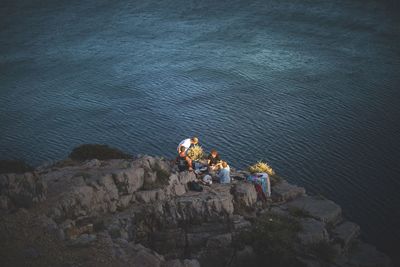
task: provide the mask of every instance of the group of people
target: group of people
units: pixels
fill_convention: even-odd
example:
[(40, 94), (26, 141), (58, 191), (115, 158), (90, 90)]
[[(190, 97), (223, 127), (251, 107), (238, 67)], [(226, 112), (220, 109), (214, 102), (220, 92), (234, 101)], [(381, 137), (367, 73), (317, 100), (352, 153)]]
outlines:
[(222, 160), (221, 159), (217, 150), (213, 149), (211, 150), (206, 162), (206, 166), (200, 163), (196, 165), (193, 161), (188, 155), (188, 150), (192, 147), (199, 144), (199, 141), (197, 137), (191, 137), (193, 138), (188, 138), (180, 142), (177, 148), (178, 154), (176, 161), (179, 171), (196, 171), (196, 173), (208, 172), (208, 176), (209, 175), (216, 180), (221, 183), (230, 183), (231, 180), (230, 175), (230, 168), (227, 162)]

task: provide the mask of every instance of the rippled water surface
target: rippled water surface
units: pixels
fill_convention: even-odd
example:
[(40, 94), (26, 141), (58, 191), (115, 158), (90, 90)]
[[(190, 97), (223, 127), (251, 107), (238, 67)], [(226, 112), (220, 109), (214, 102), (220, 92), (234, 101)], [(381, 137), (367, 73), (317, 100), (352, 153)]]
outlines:
[(66, 157), (71, 148), (82, 143), (106, 143), (133, 153), (143, 153), (173, 157), (177, 142), (194, 134), (199, 136), (205, 149), (216, 147), (233, 166), (242, 167), (259, 159), (266, 159), (283, 176), (315, 193), (320, 193), (341, 204), (347, 217), (361, 225), (366, 239), (392, 255), (399, 246), (400, 142), (400, 24), (398, 8), (389, 2), (375, 1), (243, 1), (196, 1), (190, 0), (140, 1), (1, 1), (0, 6), (0, 158), (22, 158), (35, 165)]

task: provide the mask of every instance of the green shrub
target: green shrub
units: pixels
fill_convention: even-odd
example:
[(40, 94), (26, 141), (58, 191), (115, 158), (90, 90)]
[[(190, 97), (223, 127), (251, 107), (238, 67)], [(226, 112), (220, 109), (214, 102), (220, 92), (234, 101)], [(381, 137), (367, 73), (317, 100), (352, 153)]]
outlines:
[(187, 152), (187, 156), (191, 159), (196, 161), (199, 160), (203, 159), (205, 154), (201, 146), (197, 145), (193, 145)]
[(19, 160), (0, 160), (0, 173), (21, 173), (30, 172), (34, 170), (31, 166), (24, 162)]
[(83, 161), (93, 159), (105, 160), (110, 159), (127, 159), (132, 158), (132, 156), (123, 152), (118, 149), (110, 147), (106, 145), (94, 144), (85, 144), (77, 147), (73, 149), (69, 156), (72, 160)]
[(249, 245), (253, 247), (259, 262), (262, 263), (268, 262), (268, 265), (275, 266), (301, 266), (295, 256), (296, 254), (294, 246), (297, 241), (297, 233), (301, 230), (301, 226), (297, 220), (283, 216), (272, 214), (265, 214), (258, 218), (257, 218), (252, 227), (248, 230), (241, 232), (235, 243), (238, 246)]
[(249, 166), (248, 170), (249, 168), (250, 173), (266, 173), (270, 176), (271, 176), (275, 175), (275, 171), (265, 162), (261, 161), (258, 161), (258, 162), (250, 166)]

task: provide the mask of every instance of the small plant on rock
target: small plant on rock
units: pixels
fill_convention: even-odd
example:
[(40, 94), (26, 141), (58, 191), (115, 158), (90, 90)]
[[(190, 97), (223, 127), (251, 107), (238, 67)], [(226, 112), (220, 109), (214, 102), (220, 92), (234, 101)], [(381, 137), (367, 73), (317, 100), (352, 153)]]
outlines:
[(273, 170), (271, 166), (268, 165), (268, 163), (262, 161), (258, 161), (258, 162), (250, 166), (249, 167), (249, 171), (252, 173), (266, 173), (270, 176), (271, 176), (275, 175), (275, 171)]
[(197, 145), (193, 145), (187, 152), (187, 156), (191, 159), (195, 161), (200, 160), (204, 158), (204, 152), (201, 146)]

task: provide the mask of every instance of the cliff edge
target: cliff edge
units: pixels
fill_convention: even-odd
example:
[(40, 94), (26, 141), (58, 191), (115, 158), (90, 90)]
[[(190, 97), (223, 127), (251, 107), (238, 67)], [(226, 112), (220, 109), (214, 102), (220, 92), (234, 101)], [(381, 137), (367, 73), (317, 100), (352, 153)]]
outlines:
[(319, 196), (307, 195), (305, 189), (283, 180), (272, 186), (272, 197), (267, 202), (258, 200), (254, 186), (246, 181), (247, 172), (232, 170), (233, 183), (229, 184), (214, 184), (205, 187), (201, 193), (188, 190), (188, 182), (197, 180), (193, 172), (178, 172), (170, 161), (159, 157), (142, 156), (134, 159), (128, 159), (73, 161), (69, 160), (23, 173), (0, 173), (0, 208), (1, 212), (0, 227), (0, 266), (212, 266), (340, 266), (353, 267), (392, 266), (390, 259), (371, 245), (359, 240), (360, 226), (343, 218), (341, 207), (332, 201)]

